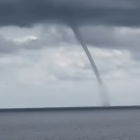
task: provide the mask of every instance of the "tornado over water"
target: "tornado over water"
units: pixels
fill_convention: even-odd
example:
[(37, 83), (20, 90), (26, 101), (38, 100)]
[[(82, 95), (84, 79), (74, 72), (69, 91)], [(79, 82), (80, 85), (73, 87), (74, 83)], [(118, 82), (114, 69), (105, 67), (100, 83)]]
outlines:
[(108, 95), (107, 90), (104, 85), (100, 76), (99, 72), (95, 63), (85, 43), (82, 38), (78, 28), (74, 23), (70, 23), (69, 25), (71, 28), (75, 35), (75, 36), (83, 48), (88, 58), (93, 70), (95, 74), (100, 87), (100, 91), (102, 103), (103, 106), (109, 106), (110, 104), (110, 103)]

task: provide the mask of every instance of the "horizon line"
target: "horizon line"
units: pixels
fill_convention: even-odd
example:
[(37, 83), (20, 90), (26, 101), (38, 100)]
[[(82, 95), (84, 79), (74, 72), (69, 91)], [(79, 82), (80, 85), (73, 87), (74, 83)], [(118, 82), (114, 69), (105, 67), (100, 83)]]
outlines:
[(28, 112), (26, 111), (30, 112), (43, 111), (81, 111), (96, 110), (124, 110), (128, 109), (126, 110), (131, 109), (140, 109), (140, 105), (130, 105), (132, 106), (128, 105), (130, 106), (84, 106), (68, 107), (43, 107), (27, 108), (0, 108), (0, 112)]

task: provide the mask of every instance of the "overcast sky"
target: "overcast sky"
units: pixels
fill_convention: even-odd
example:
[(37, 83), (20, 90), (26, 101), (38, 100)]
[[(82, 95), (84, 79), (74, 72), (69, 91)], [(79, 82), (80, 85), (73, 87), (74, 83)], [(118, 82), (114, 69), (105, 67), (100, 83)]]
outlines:
[(96, 63), (104, 83), (107, 88), (111, 102), (111, 105), (140, 105), (140, 86), (140, 39), (140, 20), (139, 18), (140, 6), (139, 0), (70, 0), (0, 0), (0, 108), (37, 107), (76, 106), (98, 106), (101, 104), (100, 91), (96, 78), (92, 70), (89, 62), (82, 48), (77, 41), (72, 31), (67, 24), (69, 22), (75, 22), (79, 28), (80, 32), (90, 51)]

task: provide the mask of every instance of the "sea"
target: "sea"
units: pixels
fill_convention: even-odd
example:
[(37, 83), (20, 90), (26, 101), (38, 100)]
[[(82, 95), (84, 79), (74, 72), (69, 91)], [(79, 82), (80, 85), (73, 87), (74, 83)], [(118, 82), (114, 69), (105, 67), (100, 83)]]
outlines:
[(88, 109), (80, 110), (76, 110), (54, 110), (52, 111), (46, 110), (38, 111), (40, 110), (29, 111), (23, 110), (25, 111), (0, 111), (0, 140), (140, 140), (140, 109), (105, 109), (97, 110)]

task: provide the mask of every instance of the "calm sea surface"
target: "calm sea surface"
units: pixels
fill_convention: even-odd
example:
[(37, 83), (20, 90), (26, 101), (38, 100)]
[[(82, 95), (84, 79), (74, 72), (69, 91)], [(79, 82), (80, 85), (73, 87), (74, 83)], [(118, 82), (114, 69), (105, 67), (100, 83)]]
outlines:
[(37, 112), (39, 111), (33, 112), (0, 112), (0, 140), (140, 140), (140, 109), (129, 110), (96, 110), (90, 111), (92, 110), (84, 111), (55, 111)]

